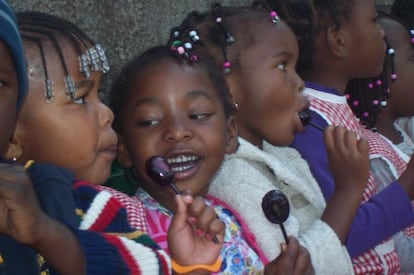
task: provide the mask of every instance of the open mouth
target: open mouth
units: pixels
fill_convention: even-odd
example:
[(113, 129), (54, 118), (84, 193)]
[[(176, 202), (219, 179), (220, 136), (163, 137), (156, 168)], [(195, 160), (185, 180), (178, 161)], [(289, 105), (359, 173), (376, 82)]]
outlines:
[(183, 172), (192, 168), (196, 165), (199, 159), (200, 158), (194, 155), (181, 155), (179, 156), (167, 158), (167, 161), (173, 172), (177, 173), (182, 172)]

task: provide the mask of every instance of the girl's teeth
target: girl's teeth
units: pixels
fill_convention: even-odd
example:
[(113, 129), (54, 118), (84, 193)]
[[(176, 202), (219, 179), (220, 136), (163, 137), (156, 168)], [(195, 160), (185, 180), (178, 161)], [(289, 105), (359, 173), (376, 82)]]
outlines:
[(178, 156), (180, 157), (172, 158), (167, 159), (167, 161), (169, 164), (180, 163), (192, 161), (196, 160), (198, 158), (195, 156)]

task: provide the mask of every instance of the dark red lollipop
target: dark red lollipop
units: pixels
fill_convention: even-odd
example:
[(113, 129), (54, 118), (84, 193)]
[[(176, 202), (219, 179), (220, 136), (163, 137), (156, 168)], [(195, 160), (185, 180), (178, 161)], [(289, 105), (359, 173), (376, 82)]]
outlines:
[(303, 109), (300, 113), (299, 111), (299, 117), (301, 121), (303, 126), (307, 126), (310, 125), (322, 131), (324, 130), (322, 127), (313, 122), (312, 123), (312, 119), (311, 115), (310, 110), (306, 108), (307, 109)]
[(162, 157), (158, 156), (155, 156), (148, 159), (146, 163), (146, 171), (148, 175), (153, 181), (155, 183), (161, 186), (166, 187), (170, 187), (174, 190), (176, 194), (181, 194), (181, 192), (178, 188), (174, 183), (174, 173), (171, 169), (166, 160)]
[(287, 244), (289, 243), (287, 235), (283, 224), (287, 219), (289, 215), (290, 209), (289, 202), (286, 196), (281, 192), (277, 190), (272, 190), (265, 194), (262, 200), (262, 209), (267, 219), (271, 222), (280, 225), (283, 235)]
[[(176, 194), (181, 194), (181, 192), (178, 188), (174, 183), (174, 173), (164, 158), (159, 156), (155, 156), (150, 158), (146, 161), (146, 171), (149, 176), (153, 181), (155, 183), (163, 187), (167, 187), (170, 186), (174, 190)], [(218, 243), (218, 239), (215, 235), (212, 240), (214, 243)]]

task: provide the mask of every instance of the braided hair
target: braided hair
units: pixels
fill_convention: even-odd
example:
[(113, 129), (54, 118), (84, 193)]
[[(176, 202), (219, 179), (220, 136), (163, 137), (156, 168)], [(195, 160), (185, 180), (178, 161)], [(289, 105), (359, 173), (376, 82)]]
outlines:
[(109, 106), (114, 113), (115, 118), (112, 127), (118, 132), (122, 132), (122, 124), (121, 117), (123, 117), (123, 106), (128, 102), (130, 93), (133, 92), (130, 87), (139, 74), (144, 72), (149, 67), (160, 63), (160, 61), (167, 60), (175, 63), (181, 66), (188, 66), (200, 68), (205, 70), (217, 92), (223, 106), (225, 116), (228, 117), (234, 114), (236, 110), (227, 87), (224, 76), (215, 64), (208, 59), (200, 55), (198, 55), (196, 59), (190, 58), (186, 58), (178, 54), (168, 46), (163, 45), (153, 47), (147, 50), (140, 55), (134, 58), (123, 67), (111, 86), (109, 93)]
[(105, 54), (101, 45), (96, 43), (80, 29), (74, 24), (62, 18), (51, 15), (46, 13), (30, 11), (31, 12), (20, 12), (16, 14), (19, 28), (23, 41), (34, 43), (39, 50), (44, 73), (45, 91), (45, 97), (48, 102), (54, 97), (53, 84), (51, 79), (49, 78), (47, 62), (45, 56), (45, 44), (50, 42), (57, 54), (65, 75), (64, 79), (68, 98), (74, 99), (76, 95), (76, 88), (72, 77), (69, 73), (62, 48), (63, 41), (68, 41), (79, 56), (79, 60), (80, 70), (86, 78), (90, 78), (90, 71), (100, 71), (103, 73), (109, 72), (109, 66), (107, 62)]
[[(346, 92), (348, 103), (357, 117), (360, 119), (362, 124), (368, 128), (376, 131), (375, 124), (376, 126), (377, 117), (381, 110), (387, 106), (387, 100), (392, 95), (392, 91), (389, 86), (390, 83), (399, 80), (395, 70), (394, 62), (395, 52), (389, 40), (385, 37), (386, 46), (387, 44), (383, 69), (382, 73), (378, 76), (374, 78), (364, 79), (354, 79), (349, 82), (347, 86)], [(383, 24), (384, 20), (392, 20), (402, 25), (407, 31), (410, 36), (412, 46), (414, 49), (414, 33), (399, 19), (391, 14), (381, 13), (379, 15), (379, 23)]]
[[(193, 12), (189, 13), (179, 26), (173, 29), (168, 44), (180, 50), (177, 46), (178, 41), (186, 41), (188, 38), (192, 43), (192, 49), (186, 49), (186, 52), (192, 52), (208, 56), (219, 66), (220, 66), (225, 74), (229, 73), (240, 68), (240, 52), (255, 45), (256, 42), (254, 30), (251, 26), (265, 22), (272, 24), (272, 19), (275, 24), (278, 20), (277, 15), (273, 15), (273, 19), (269, 17), (269, 13), (262, 10), (256, 10), (249, 7), (223, 7), (216, 3), (212, 5), (211, 10), (203, 13)], [(195, 32), (196, 36), (192, 36)]]
[(296, 35), (299, 46), (299, 58), (297, 68), (299, 73), (311, 69), (313, 65), (312, 56), (315, 49), (315, 41), (319, 34), (329, 26), (333, 25), (340, 29), (343, 22), (350, 19), (350, 16), (354, 7), (354, 0), (349, 0), (345, 1), (341, 0), (258, 0), (253, 2), (252, 6), (256, 8), (263, 8), (267, 10), (275, 10), (282, 19), (286, 22)]

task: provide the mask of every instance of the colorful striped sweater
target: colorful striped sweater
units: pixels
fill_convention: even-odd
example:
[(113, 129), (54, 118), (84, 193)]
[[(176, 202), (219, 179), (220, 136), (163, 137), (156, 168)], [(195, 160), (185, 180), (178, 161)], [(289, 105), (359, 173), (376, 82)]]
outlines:
[[(80, 181), (75, 181), (73, 175), (65, 170), (49, 165), (34, 164), (29, 170), (30, 175), (43, 209), (51, 216), (71, 228), (78, 239), (85, 256), (87, 274), (171, 274), (170, 257), (154, 243), (145, 233), (130, 225), (127, 219), (127, 210), (122, 202), (117, 197), (107, 190), (102, 190), (86, 182)], [(1, 251), (6, 264), (7, 274), (38, 274), (40, 270), (24, 270), (24, 273), (19, 269), (23, 260), (9, 255), (13, 253), (14, 248), (9, 245), (6, 250), (3, 246)], [(39, 259), (41, 274), (56, 274), (40, 256)], [(27, 247), (22, 247), (28, 251), (32, 250)], [(27, 262), (33, 260), (28, 257)], [(18, 248), (23, 248), (15, 243)], [(140, 205), (136, 204), (137, 210)]]

